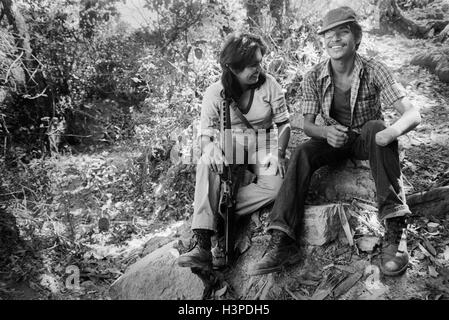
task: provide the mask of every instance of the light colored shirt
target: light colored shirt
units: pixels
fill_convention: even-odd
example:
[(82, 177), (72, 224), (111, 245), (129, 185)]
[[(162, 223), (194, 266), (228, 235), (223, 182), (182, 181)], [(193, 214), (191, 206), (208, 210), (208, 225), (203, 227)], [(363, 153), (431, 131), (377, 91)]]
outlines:
[[(264, 84), (255, 90), (253, 100), (249, 112), (243, 115), (255, 129), (265, 129), (264, 125), (266, 117), (271, 115), (273, 123), (282, 123), (289, 119), (289, 113), (286, 104), (284, 94), (280, 85), (273, 76), (266, 74), (266, 80)], [(224, 100), (221, 95), (223, 88), (220, 80), (207, 88), (203, 97), (200, 122), (201, 130), (201, 135), (205, 135), (213, 138), (219, 130), (220, 120), (219, 121), (220, 109), (223, 106)], [(246, 129), (247, 127), (234, 112), (231, 107), (230, 111), (231, 125), (231, 129)]]

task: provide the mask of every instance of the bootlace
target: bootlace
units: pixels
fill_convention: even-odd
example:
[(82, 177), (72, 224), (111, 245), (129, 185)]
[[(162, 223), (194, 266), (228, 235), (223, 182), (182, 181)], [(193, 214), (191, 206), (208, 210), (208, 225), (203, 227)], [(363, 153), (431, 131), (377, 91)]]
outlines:
[(287, 242), (286, 237), (288, 236), (284, 235), (281, 231), (274, 230), (272, 233), (270, 240), (264, 253), (264, 255), (269, 254), (275, 250), (277, 248), (283, 245), (284, 241), (285, 243)]

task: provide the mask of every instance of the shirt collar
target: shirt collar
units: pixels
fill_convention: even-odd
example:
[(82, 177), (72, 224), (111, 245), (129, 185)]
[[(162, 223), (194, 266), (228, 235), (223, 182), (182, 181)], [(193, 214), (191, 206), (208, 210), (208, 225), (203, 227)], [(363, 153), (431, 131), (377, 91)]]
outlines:
[[(355, 62), (354, 70), (355, 74), (359, 74), (360, 79), (361, 78), (363, 74), (364, 70), (364, 63), (362, 58), (357, 52), (355, 55)], [(331, 60), (329, 57), (326, 62), (325, 62), (318, 78), (320, 80), (326, 77), (331, 77)]]

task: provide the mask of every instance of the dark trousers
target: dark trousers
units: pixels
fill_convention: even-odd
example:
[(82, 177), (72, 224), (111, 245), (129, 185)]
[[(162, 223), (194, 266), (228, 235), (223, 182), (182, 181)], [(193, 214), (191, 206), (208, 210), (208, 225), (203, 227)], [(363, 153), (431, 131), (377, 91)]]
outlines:
[(350, 158), (369, 161), (376, 188), (379, 218), (383, 219), (406, 215), (411, 212), (406, 204), (399, 161), (398, 142), (395, 141), (385, 147), (378, 146), (375, 141), (376, 133), (385, 129), (384, 121), (374, 120), (366, 123), (363, 127), (360, 134), (354, 134), (342, 148), (335, 148), (329, 145), (326, 140), (313, 138), (297, 147), (292, 156), (282, 185), (280, 189), (270, 216), (270, 224), (268, 230), (276, 229), (284, 232), (294, 239), (300, 239), (301, 225), (304, 213), (304, 206), (312, 175), (318, 168)]

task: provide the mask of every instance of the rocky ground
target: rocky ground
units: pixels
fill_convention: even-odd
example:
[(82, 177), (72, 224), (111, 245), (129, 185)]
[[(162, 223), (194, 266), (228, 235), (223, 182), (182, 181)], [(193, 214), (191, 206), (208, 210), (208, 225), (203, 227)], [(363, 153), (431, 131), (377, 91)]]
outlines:
[[(218, 279), (217, 286), (208, 292), (209, 298), (222, 299), (381, 299), (420, 299), (428, 300), (449, 299), (449, 211), (438, 211), (430, 204), (419, 207), (410, 220), (408, 249), (411, 256), (410, 266), (405, 274), (398, 278), (383, 278), (375, 267), (379, 252), (375, 245), (383, 230), (375, 220), (375, 209), (369, 201), (355, 200), (346, 203), (354, 214), (349, 220), (357, 244), (350, 246), (344, 233), (340, 232), (335, 240), (323, 246), (304, 245), (302, 263), (279, 273), (251, 278), (246, 275), (247, 266), (261, 256), (268, 240), (262, 228), (267, 222), (267, 212), (251, 220), (251, 227), (241, 243), (241, 250), (245, 252), (237, 261), (234, 269), (216, 273)], [(168, 298), (201, 298), (205, 284), (187, 270), (177, 270), (173, 260), (189, 246), (189, 222), (181, 221), (170, 224), (149, 222), (143, 216), (112, 222), (110, 228), (98, 227), (88, 230), (90, 237), (82, 256), (72, 255), (61, 249), (67, 243), (63, 236), (58, 237), (59, 242), (49, 245), (35, 256), (15, 253), (30, 260), (30, 269), (40, 270), (41, 277), (32, 281), (24, 281), (0, 275), (0, 298), (5, 299), (77, 299), (150, 298), (151, 288), (157, 297)], [(423, 121), (418, 129), (400, 138), (401, 157), (407, 195), (449, 185), (449, 130), (446, 125), (449, 115), (449, 87), (422, 67), (409, 65), (413, 55), (435, 49), (436, 44), (428, 40), (407, 39), (399, 35), (379, 36), (374, 33), (364, 32), (360, 53), (381, 59), (390, 67), (406, 89), (411, 101), (421, 108)], [(100, 155), (91, 155), (103, 177), (109, 165), (104, 161), (114, 154), (114, 171), (127, 166), (119, 151), (108, 151)], [(87, 207), (94, 207), (81, 195), (72, 209), (81, 215)], [(306, 138), (300, 129), (293, 132), (290, 149)], [(170, 279), (183, 279), (178, 291), (165, 289), (171, 286)], [(135, 209), (122, 205), (113, 209), (132, 216)], [(388, 121), (393, 121), (398, 116), (391, 110), (386, 110)], [(67, 169), (81, 159), (75, 157), (66, 161)], [(149, 266), (155, 266), (151, 275), (138, 271)], [(53, 223), (48, 226), (54, 234), (61, 225)], [(15, 270), (25, 276), (30, 270)], [(18, 207), (17, 211), (24, 215), (25, 211)], [(163, 171), (169, 169), (161, 166), (158, 170)]]
[[(396, 278), (382, 277), (377, 266), (379, 258), (379, 240), (384, 230), (377, 220), (375, 204), (362, 199), (346, 201), (354, 245), (350, 246), (339, 222), (334, 227), (340, 230), (336, 239), (321, 246), (303, 243), (303, 260), (295, 266), (278, 273), (263, 276), (249, 277), (246, 273), (249, 265), (261, 257), (268, 240), (262, 229), (267, 222), (267, 210), (259, 216), (252, 216), (246, 235), (240, 243), (244, 252), (237, 261), (234, 268), (214, 273), (215, 277), (202, 274), (203, 283), (198, 278), (189, 280), (191, 291), (170, 292), (167, 298), (199, 298), (203, 287), (209, 299), (252, 299), (313, 300), (330, 299), (353, 300), (402, 300), (407, 299), (428, 300), (449, 299), (449, 230), (449, 214), (447, 207), (435, 208), (430, 203), (413, 207), (413, 214), (409, 221), (408, 236), (408, 249), (411, 258), (409, 267), (404, 275)], [(407, 196), (448, 185), (449, 130), (446, 125), (448, 119), (449, 99), (448, 85), (440, 82), (434, 75), (419, 67), (411, 66), (409, 62), (414, 55), (431, 49), (435, 45), (428, 41), (407, 39), (400, 36), (381, 36), (366, 32), (359, 52), (382, 60), (390, 67), (406, 89), (410, 100), (421, 108), (423, 121), (418, 129), (400, 138), (400, 150)], [(172, 271), (163, 271), (157, 276), (148, 276), (142, 269), (154, 264), (149, 258), (135, 269), (128, 272), (113, 286), (115, 297), (122, 298), (126, 297), (153, 298), (163, 291), (164, 284), (160, 282), (154, 291), (141, 294), (138, 288), (130, 288), (130, 283), (137, 283), (152, 277), (162, 278), (161, 273), (172, 283), (181, 275), (173, 275)], [(184, 239), (183, 245), (179, 245), (179, 238), (171, 237), (175, 242), (154, 252), (153, 260), (163, 259), (171, 270), (176, 257), (187, 249), (189, 239)], [(301, 130), (295, 130), (290, 148), (306, 139)], [(394, 121), (398, 115), (391, 109), (386, 111), (388, 121)], [(208, 288), (211, 278), (217, 280), (214, 289)], [(311, 197), (314, 203), (320, 199)]]

